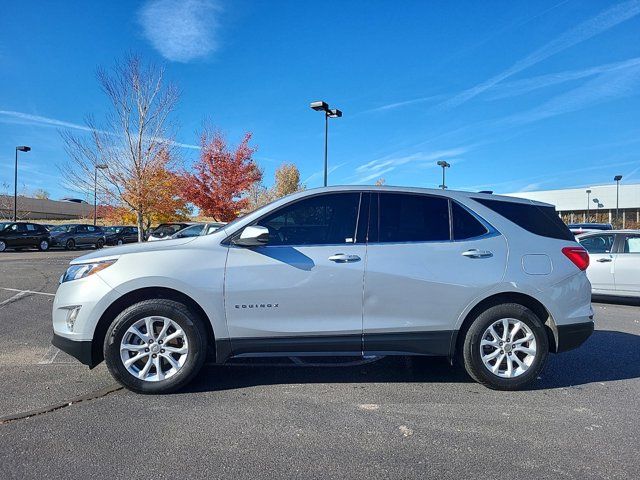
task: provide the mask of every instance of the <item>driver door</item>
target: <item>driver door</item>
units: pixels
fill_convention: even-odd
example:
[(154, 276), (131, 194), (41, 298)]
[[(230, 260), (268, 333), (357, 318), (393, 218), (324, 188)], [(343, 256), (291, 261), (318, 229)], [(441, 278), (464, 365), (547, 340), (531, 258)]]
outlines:
[(304, 197), (273, 211), (252, 224), (265, 227), (270, 231), (267, 245), (255, 247), (241, 247), (232, 243), (229, 248), (225, 276), (225, 305), (227, 322), (234, 354), (290, 354), (303, 355), (328, 353), (361, 355), (362, 349), (363, 282), (366, 247), (363, 239), (356, 236), (359, 218), (366, 223), (366, 215), (359, 215), (363, 207), (361, 198), (369, 195), (358, 192), (337, 192)]

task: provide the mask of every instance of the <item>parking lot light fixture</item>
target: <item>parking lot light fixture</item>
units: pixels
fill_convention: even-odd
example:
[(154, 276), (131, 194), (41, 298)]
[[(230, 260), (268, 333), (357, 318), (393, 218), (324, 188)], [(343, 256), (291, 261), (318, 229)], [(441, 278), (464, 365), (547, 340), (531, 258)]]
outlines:
[(620, 182), (623, 178), (622, 175), (617, 175), (613, 178), (616, 183), (616, 217), (615, 215), (616, 221), (616, 226), (619, 222), (619, 188)]
[(329, 118), (338, 118), (342, 117), (342, 111), (338, 109), (330, 109), (328, 104), (323, 101), (315, 101), (310, 104), (311, 108), (316, 111), (320, 111), (324, 112), (325, 116), (325, 138), (324, 161), (324, 186), (326, 187), (328, 183), (328, 122)]
[(14, 203), (13, 222), (17, 221), (17, 178), (18, 156), (18, 151), (25, 152), (25, 153), (30, 151), (32, 147), (26, 146), (16, 146), (15, 151), (15, 158), (14, 181)]
[(108, 165), (104, 164), (97, 164), (95, 165), (94, 174), (94, 216), (93, 221), (94, 227), (97, 223), (97, 173), (98, 169), (103, 170), (108, 168)]
[(437, 162), (438, 166), (442, 167), (442, 183), (439, 187), (443, 189), (443, 190), (447, 188), (446, 186), (445, 179), (445, 169), (450, 167), (451, 165), (447, 162), (443, 160), (441, 160)]

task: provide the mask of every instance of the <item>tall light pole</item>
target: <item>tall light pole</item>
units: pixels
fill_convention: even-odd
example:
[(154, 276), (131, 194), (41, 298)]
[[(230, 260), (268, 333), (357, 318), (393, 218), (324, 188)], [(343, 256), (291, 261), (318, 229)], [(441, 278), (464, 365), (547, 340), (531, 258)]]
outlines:
[(17, 179), (18, 157), (18, 151), (27, 152), (31, 151), (31, 147), (27, 146), (17, 146), (15, 149), (15, 159), (14, 182), (14, 209), (13, 222), (17, 221)]
[(442, 183), (439, 187), (443, 189), (443, 190), (447, 188), (446, 186), (445, 179), (445, 169), (450, 167), (449, 163), (443, 160), (437, 162), (438, 166), (442, 167)]
[(590, 202), (589, 204), (591, 190), (589, 189), (586, 190), (587, 196), (587, 215), (586, 222), (589, 222), (589, 216)]
[(592, 200), (595, 205), (596, 203), (596, 223), (597, 223), (599, 219), (598, 220), (599, 208), (601, 208), (603, 206), (600, 202), (598, 198), (595, 198)]
[(619, 221), (619, 183), (622, 179), (622, 175), (617, 175), (613, 178), (616, 183), (616, 226), (618, 225)]
[(329, 118), (338, 118), (342, 117), (342, 111), (337, 109), (330, 109), (328, 103), (322, 101), (311, 102), (310, 106), (313, 110), (318, 111), (323, 111), (325, 114), (325, 137), (324, 160), (324, 186), (327, 187), (328, 177), (328, 124)]
[(97, 164), (95, 165), (94, 174), (94, 217), (93, 221), (94, 227), (97, 223), (97, 173), (98, 169), (103, 170), (108, 168), (108, 165), (104, 164)]

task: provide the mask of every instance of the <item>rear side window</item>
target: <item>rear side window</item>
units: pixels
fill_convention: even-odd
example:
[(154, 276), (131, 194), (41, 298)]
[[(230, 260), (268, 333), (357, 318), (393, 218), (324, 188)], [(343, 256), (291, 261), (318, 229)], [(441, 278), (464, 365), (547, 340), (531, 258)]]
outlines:
[(562, 221), (553, 207), (545, 207), (531, 204), (480, 198), (474, 198), (475, 201), (485, 206), (526, 230), (534, 234), (550, 238), (572, 241), (576, 240), (566, 225)]
[(378, 216), (378, 242), (412, 242), (435, 241), (449, 241), (450, 237), (448, 200), (445, 198), (422, 195), (383, 193), (379, 195)]
[(464, 208), (456, 202), (452, 201), (452, 220), (453, 240), (461, 240), (468, 239), (484, 235), (489, 232), (486, 227), (476, 218)]
[(625, 238), (623, 250), (623, 253), (640, 253), (640, 236), (630, 236)]

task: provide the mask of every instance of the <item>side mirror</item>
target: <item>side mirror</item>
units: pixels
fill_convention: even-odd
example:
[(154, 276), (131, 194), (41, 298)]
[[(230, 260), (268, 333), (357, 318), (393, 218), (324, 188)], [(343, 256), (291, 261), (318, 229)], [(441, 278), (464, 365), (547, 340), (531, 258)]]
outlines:
[(256, 246), (267, 245), (269, 238), (269, 231), (266, 227), (260, 226), (249, 226), (244, 228), (239, 238), (234, 241), (234, 244), (247, 247)]

